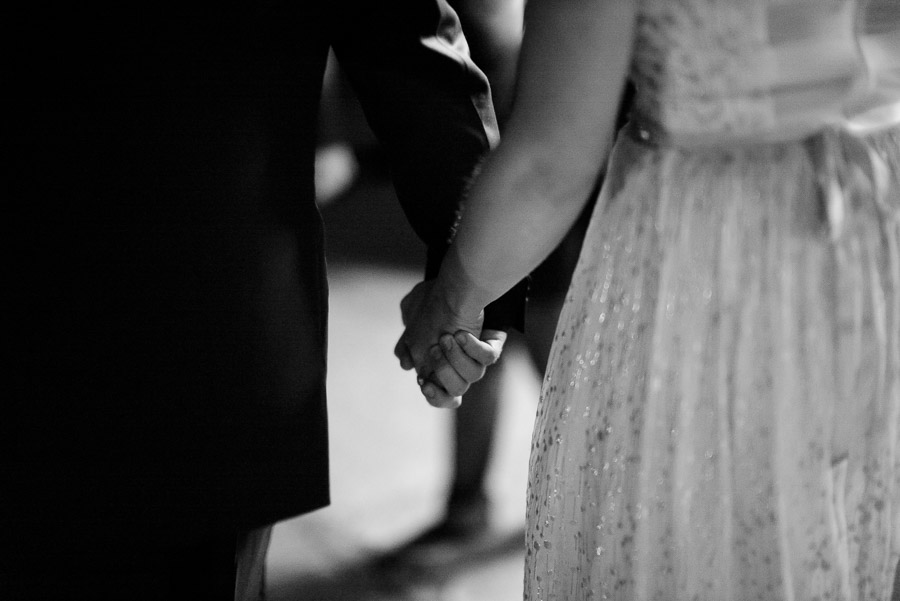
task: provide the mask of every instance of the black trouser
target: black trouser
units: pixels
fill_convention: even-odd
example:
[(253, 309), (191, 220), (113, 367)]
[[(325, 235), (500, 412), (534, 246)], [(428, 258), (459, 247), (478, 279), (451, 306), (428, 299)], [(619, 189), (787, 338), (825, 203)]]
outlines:
[[(244, 558), (238, 585), (244, 599), (258, 598), (254, 593), (262, 589), (262, 566), (271, 528), (265, 528), (240, 537), (232, 535), (211, 536), (197, 543), (147, 547), (138, 553), (124, 553), (111, 548), (106, 554), (79, 554), (78, 541), (66, 540), (66, 531), (45, 540), (47, 555), (32, 554), (22, 556), (0, 569), (0, 598), (27, 601), (66, 601), (73, 599), (147, 601), (230, 601), (236, 598), (236, 579), (238, 575), (237, 553)], [(72, 549), (70, 558), (59, 551), (63, 546)], [(256, 570), (249, 564), (259, 562)], [(255, 577), (258, 582), (247, 582)]]

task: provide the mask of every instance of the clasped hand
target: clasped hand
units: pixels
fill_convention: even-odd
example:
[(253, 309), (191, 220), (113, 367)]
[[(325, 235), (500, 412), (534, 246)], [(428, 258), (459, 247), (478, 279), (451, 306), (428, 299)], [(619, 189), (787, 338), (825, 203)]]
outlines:
[(421, 391), (431, 406), (456, 409), (461, 403), (461, 397), (470, 385), (483, 377), (488, 366), (499, 360), (507, 334), (501, 330), (483, 329), (483, 310), (477, 315), (461, 315), (454, 311), (436, 279), (419, 283), (400, 303), (405, 330), (394, 349), (403, 370), (415, 369)]

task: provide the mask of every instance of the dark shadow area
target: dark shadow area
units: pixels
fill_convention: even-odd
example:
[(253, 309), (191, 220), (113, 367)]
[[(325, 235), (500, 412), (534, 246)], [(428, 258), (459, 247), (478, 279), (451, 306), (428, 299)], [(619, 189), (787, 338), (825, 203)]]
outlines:
[(354, 263), (409, 267), (420, 270), (424, 264), (425, 247), (412, 230), (405, 218), (392, 186), (388, 168), (377, 146), (355, 150), (361, 168), (358, 177), (351, 188), (341, 196), (320, 207), (326, 227), (326, 242), (327, 256), (330, 263)]

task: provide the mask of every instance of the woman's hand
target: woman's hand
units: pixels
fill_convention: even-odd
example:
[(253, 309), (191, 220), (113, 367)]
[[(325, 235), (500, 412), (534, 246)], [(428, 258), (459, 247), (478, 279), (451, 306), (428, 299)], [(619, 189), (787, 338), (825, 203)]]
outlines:
[(483, 310), (474, 315), (463, 315), (455, 311), (439, 280), (432, 280), (418, 284), (401, 302), (402, 317), (406, 330), (395, 347), (395, 355), (400, 359), (401, 367), (407, 370), (415, 368), (422, 393), (433, 406), (455, 408), (461, 403), (461, 396), (471, 384), (483, 377), (487, 367), (499, 359), (506, 337), (506, 332), (494, 330), (482, 330)]

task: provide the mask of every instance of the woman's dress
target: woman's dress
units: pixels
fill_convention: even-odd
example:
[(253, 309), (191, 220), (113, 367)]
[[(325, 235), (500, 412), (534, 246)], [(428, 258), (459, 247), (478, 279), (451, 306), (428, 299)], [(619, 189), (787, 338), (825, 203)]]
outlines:
[(621, 132), (559, 323), (535, 425), (529, 485), (525, 598), (533, 601), (570, 600), (874, 600), (890, 600), (900, 548), (900, 1), (878, 0), (863, 6), (852, 0), (644, 0), (640, 3), (632, 76), (637, 88), (634, 122)]

